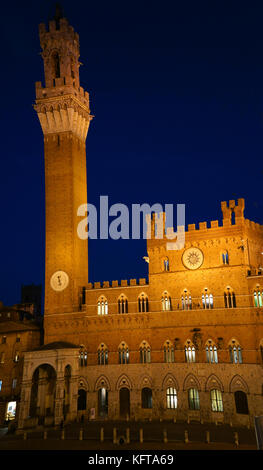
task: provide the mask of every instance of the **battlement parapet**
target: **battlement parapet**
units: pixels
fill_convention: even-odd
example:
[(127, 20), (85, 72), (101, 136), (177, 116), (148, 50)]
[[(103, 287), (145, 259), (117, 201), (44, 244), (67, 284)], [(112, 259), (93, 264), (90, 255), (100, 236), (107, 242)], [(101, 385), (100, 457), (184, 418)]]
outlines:
[(87, 285), (85, 290), (110, 288), (131, 287), (135, 287), (147, 285), (148, 283), (145, 278), (140, 278), (139, 280), (135, 279), (123, 280), (117, 281), (119, 280), (108, 281), (89, 283)]
[[(224, 201), (221, 202), (221, 207), (223, 215), (223, 219), (221, 225), (218, 220), (213, 220), (209, 222), (200, 222), (198, 226), (195, 224), (189, 224), (185, 229), (186, 233), (194, 234), (196, 232), (209, 234), (209, 231), (223, 231), (227, 228), (244, 227), (250, 228), (253, 230), (257, 230), (263, 233), (263, 225), (254, 222), (244, 218), (244, 214), (245, 202), (241, 197), (237, 202), (233, 199), (228, 202)], [(165, 243), (172, 233), (175, 233), (173, 227), (165, 227), (165, 219), (166, 221), (165, 213), (158, 213), (160, 214), (153, 213), (151, 220), (151, 238), (148, 240), (165, 240)]]
[(43, 22), (39, 24), (39, 36), (44, 39), (45, 36), (48, 35), (52, 34), (53, 35), (59, 32), (67, 33), (69, 35), (75, 40), (77, 41), (77, 44), (79, 44), (79, 37), (78, 33), (75, 32), (73, 27), (71, 26), (66, 18), (61, 18), (57, 21), (54, 19), (49, 21), (47, 26)]

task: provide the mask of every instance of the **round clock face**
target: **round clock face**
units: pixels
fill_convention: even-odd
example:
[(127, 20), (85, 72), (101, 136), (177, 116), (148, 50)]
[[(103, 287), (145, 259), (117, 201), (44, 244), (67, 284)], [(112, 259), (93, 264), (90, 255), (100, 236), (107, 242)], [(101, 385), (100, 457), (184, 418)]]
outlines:
[(204, 257), (202, 251), (198, 248), (194, 247), (193, 247), (186, 249), (184, 253), (183, 252), (182, 261), (186, 268), (194, 270), (199, 268), (202, 265)]
[(60, 291), (64, 290), (67, 286), (69, 282), (69, 278), (66, 272), (62, 271), (56, 271), (52, 276), (50, 280), (51, 287), (56, 291)]

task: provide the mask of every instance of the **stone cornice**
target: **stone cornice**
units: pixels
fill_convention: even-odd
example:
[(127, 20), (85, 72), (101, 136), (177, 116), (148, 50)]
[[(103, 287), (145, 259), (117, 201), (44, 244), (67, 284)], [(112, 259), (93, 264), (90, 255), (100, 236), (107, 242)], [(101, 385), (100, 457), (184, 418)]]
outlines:
[(93, 117), (89, 112), (89, 108), (82, 103), (72, 94), (66, 94), (68, 95), (49, 97), (41, 99), (37, 99), (34, 108), (37, 112), (42, 129), (44, 135), (65, 132), (71, 132), (77, 136), (81, 140), (85, 143), (90, 122)]

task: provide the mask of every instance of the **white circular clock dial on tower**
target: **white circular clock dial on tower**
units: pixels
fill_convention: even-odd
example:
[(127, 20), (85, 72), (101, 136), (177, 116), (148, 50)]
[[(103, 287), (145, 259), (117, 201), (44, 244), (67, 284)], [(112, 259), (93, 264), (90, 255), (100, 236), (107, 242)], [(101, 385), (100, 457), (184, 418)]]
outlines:
[(183, 252), (182, 260), (185, 267), (189, 269), (193, 270), (197, 269), (203, 264), (204, 256), (202, 252), (199, 248), (193, 247), (186, 249), (184, 253)]
[(53, 290), (58, 291), (63, 291), (67, 286), (69, 282), (69, 278), (66, 272), (62, 271), (57, 271), (52, 275), (50, 280), (50, 284)]

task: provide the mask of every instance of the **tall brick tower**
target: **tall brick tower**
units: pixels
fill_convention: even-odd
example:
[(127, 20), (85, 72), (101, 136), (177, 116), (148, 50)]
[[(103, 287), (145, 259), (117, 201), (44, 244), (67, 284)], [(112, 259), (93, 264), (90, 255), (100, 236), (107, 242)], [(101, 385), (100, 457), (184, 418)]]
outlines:
[(45, 173), (46, 215), (45, 291), (45, 315), (58, 313), (79, 311), (80, 306), (82, 288), (88, 283), (88, 242), (78, 238), (77, 231), (77, 226), (80, 220), (77, 214), (78, 207), (87, 202), (86, 163), (86, 138), (91, 118), (89, 106), (89, 95), (79, 84), (79, 36), (57, 8), (55, 18), (50, 21), (47, 30), (44, 23), (39, 25), (39, 33), (44, 65), (45, 87), (42, 87), (41, 82), (36, 82), (36, 101), (34, 107), (38, 115), (44, 136)]

